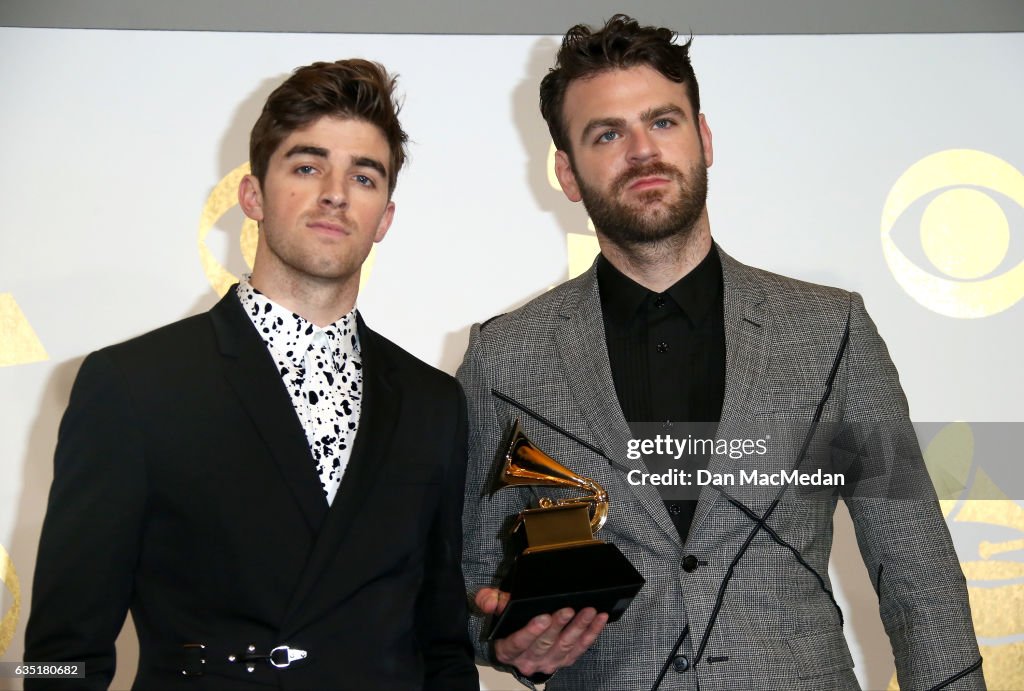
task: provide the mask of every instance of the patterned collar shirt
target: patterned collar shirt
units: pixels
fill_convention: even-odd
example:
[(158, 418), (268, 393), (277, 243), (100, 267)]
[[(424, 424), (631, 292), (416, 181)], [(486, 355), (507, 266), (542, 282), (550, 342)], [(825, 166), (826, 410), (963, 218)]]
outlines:
[(269, 299), (252, 286), (247, 275), (238, 283), (237, 294), (243, 307), (269, 350), (303, 427), (328, 505), (332, 503), (349, 460), (359, 421), (363, 390), (363, 377), (355, 309), (328, 326), (321, 328)]

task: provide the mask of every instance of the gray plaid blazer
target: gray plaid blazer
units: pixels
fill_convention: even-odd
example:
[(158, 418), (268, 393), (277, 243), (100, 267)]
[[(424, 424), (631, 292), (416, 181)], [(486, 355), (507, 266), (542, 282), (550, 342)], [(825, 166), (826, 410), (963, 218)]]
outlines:
[[(714, 625), (706, 632), (727, 568), (756, 524), (712, 487), (702, 488), (687, 543), (682, 544), (655, 486), (629, 484), (624, 473), (593, 452), (537, 422), (491, 394), (497, 389), (596, 447), (623, 466), (645, 471), (644, 460), (631, 460), (623, 453), (631, 433), (616, 398), (606, 346), (596, 275), (594, 268), (512, 312), (472, 328), (468, 350), (458, 374), (468, 399), (471, 432), (464, 518), (464, 571), (470, 589), (498, 585), (506, 518), (537, 502), (534, 488), (508, 488), (488, 494), (499, 446), (515, 418), (522, 418), (525, 432), (537, 446), (574, 471), (604, 485), (611, 498), (609, 521), (597, 537), (615, 543), (648, 580), (629, 608), (573, 666), (559, 671), (546, 685), (550, 691), (650, 689), (685, 626), (690, 630), (658, 688), (665, 690), (810, 689), (859, 689), (828, 574), (835, 497), (813, 501), (787, 494), (767, 522), (786, 546), (760, 531), (735, 567)], [(750, 421), (807, 429), (849, 322), (849, 342), (823, 415), (823, 428), (909, 430), (908, 407), (886, 348), (857, 294), (801, 282), (743, 265), (720, 251), (723, 266), (726, 349), (726, 386), (718, 438), (746, 436)], [(932, 494), (928, 501), (846, 496), (862, 557), (878, 593), (882, 620), (891, 642), (902, 689), (929, 689), (980, 661), (963, 575), (938, 505)], [(751, 510), (763, 515), (773, 495), (729, 487)], [(486, 622), (476, 615), (470, 623), (480, 660), (494, 663), (482, 633)], [(783, 468), (796, 457), (781, 449), (755, 461), (760, 469)], [(983, 689), (981, 668), (965, 673), (945, 689)], [(896, 460), (910, 469), (923, 467), (914, 438)], [(724, 473), (735, 472), (738, 461), (714, 454), (707, 469)], [(698, 567), (688, 572), (680, 566), (688, 554), (698, 558)]]

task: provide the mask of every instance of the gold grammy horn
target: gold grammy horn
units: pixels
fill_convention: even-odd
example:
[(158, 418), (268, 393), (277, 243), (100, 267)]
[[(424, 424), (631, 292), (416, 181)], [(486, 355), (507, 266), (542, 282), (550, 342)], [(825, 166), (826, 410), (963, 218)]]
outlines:
[(515, 422), (505, 453), (503, 469), (496, 482), (495, 490), (508, 486), (544, 486), (582, 489), (589, 493), (583, 497), (555, 499), (545, 498), (540, 499), (541, 508), (587, 503), (591, 507), (591, 529), (594, 534), (603, 527), (607, 519), (609, 499), (607, 493), (603, 487), (592, 479), (580, 476), (553, 459), (534, 445), (523, 433), (518, 418)]

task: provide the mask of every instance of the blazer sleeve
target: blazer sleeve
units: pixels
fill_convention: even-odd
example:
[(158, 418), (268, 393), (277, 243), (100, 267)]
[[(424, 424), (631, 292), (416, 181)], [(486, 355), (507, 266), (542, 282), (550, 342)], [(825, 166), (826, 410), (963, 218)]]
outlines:
[(26, 630), (25, 659), (34, 662), (84, 662), (86, 678), (67, 681), (38, 679), (25, 681), (26, 690), (50, 688), (106, 689), (115, 673), (115, 641), (124, 622), (132, 597), (134, 570), (139, 555), (146, 490), (146, 481), (141, 436), (127, 384), (105, 350), (86, 357), (75, 381), (68, 406), (60, 426), (54, 464), (54, 475), (42, 531), (33, 584), (32, 604)]
[[(469, 420), (468, 462), (463, 519), (464, 546), (463, 553), (463, 567), (471, 599), (482, 587), (498, 587), (501, 568), (507, 555), (504, 537), (508, 528), (508, 518), (519, 513), (524, 505), (520, 493), (510, 490), (491, 493), (491, 477), (505, 430), (495, 408), (484, 333), (480, 324), (471, 328), (469, 346), (456, 376), (465, 390)], [(488, 619), (477, 612), (471, 612), (469, 629), (479, 662), (511, 674), (527, 688), (536, 688), (535, 683), (520, 673), (515, 667), (502, 664), (495, 658), (492, 644), (484, 637)]]
[(463, 491), (465, 482), (467, 425), (464, 394), (456, 382), (449, 380), (456, 391), (447, 399), (453, 402), (452, 418), (456, 420), (454, 435), (449, 445), (450, 455), (444, 461), (445, 468), (437, 511), (430, 530), (424, 579), (417, 604), (417, 629), (424, 656), (425, 672), (424, 691), (476, 691), (479, 687), (478, 673), (473, 662), (473, 650), (468, 638), (466, 588), (461, 568)]
[[(500, 429), (493, 403), (490, 380), (487, 373), (480, 325), (474, 325), (471, 330), (469, 345), (463, 361), (456, 375), (465, 390), (469, 419), (468, 460), (463, 521), (464, 542), (463, 565), (470, 598), (482, 587), (497, 587), (497, 576), (502, 554), (502, 545), (500, 539), (502, 518), (510, 514), (492, 505), (502, 494), (489, 495), (487, 483), (489, 471), (500, 443)], [(470, 619), (470, 633), (479, 661), (489, 665), (496, 665), (491, 646), (485, 639), (483, 630), (486, 618), (473, 612)]]
[[(856, 292), (850, 302), (850, 339), (846, 358), (847, 378), (844, 419), (845, 427), (861, 437), (860, 448), (872, 451), (866, 463), (881, 464), (874, 475), (889, 477), (891, 487), (912, 488), (913, 497), (906, 492), (871, 492), (871, 496), (846, 496), (862, 557), (877, 591), (881, 617), (892, 646), (901, 689), (929, 689), (953, 679), (945, 690), (985, 689), (980, 655), (975, 637), (965, 580), (943, 515), (927, 475), (899, 378), (886, 347)], [(924, 482), (906, 481), (924, 477)]]

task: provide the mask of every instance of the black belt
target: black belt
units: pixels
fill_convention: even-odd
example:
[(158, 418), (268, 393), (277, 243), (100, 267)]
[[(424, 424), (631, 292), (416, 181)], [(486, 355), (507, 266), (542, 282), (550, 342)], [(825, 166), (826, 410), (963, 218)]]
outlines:
[(266, 664), (278, 669), (288, 669), (294, 662), (306, 659), (308, 655), (307, 651), (285, 645), (279, 645), (265, 653), (258, 652), (256, 646), (251, 644), (245, 647), (244, 652), (216, 652), (200, 642), (182, 645), (182, 660), (181, 673), (185, 676), (202, 676), (209, 664), (243, 665), (248, 673), (254, 672), (257, 664)]

